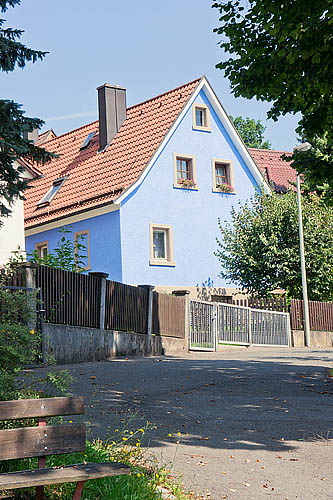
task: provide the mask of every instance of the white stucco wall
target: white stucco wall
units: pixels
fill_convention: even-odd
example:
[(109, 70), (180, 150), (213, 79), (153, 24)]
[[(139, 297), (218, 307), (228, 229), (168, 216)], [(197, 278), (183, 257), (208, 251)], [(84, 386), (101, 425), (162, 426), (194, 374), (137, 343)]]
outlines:
[(12, 215), (7, 218), (3, 218), (2, 221), (4, 224), (0, 229), (0, 266), (5, 264), (12, 255), (11, 251), (16, 251), (19, 245), (21, 249), (25, 250), (24, 237), (24, 222), (23, 201), (19, 199), (12, 208)]
[[(11, 206), (12, 214), (10, 217), (2, 218), (1, 221), (3, 224), (0, 229), (0, 266), (3, 266), (13, 254), (11, 253), (19, 248), (25, 251), (24, 226), (24, 205), (23, 200), (18, 200)], [(24, 178), (31, 179), (32, 177), (30, 173), (26, 171), (24, 174)]]

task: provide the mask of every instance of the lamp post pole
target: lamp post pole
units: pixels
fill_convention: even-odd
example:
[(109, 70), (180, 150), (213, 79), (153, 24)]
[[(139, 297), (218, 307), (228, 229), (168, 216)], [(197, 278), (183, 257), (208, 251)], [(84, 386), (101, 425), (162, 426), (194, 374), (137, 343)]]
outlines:
[[(304, 240), (303, 229), (301, 201), (300, 182), (299, 173), (296, 177), (297, 194), (298, 216), (299, 229), (300, 249), (301, 270), (302, 284), (303, 299), (304, 307), (304, 321), (305, 343), (305, 347), (310, 347), (311, 343), (310, 338), (310, 326), (309, 311), (308, 298), (307, 287), (306, 270), (305, 263)], [(294, 151), (305, 151), (310, 150), (311, 146), (308, 142), (294, 148)]]

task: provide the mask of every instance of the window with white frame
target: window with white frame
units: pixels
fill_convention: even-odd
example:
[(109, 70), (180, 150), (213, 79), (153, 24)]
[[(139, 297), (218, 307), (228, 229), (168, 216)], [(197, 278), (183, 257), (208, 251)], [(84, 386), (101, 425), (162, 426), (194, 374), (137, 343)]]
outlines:
[(160, 225), (150, 224), (150, 265), (161, 265), (174, 266), (173, 257), (172, 227), (169, 225)]
[(213, 192), (220, 192), (224, 193), (235, 194), (234, 181), (233, 170), (233, 166), (231, 161), (226, 161), (217, 159), (213, 159), (212, 163), (213, 173)]
[(197, 189), (196, 174), (196, 164), (194, 156), (186, 155), (182, 155), (174, 154), (174, 187), (190, 189)]
[(211, 131), (210, 124), (210, 116), (209, 109), (206, 105), (202, 104), (194, 104), (193, 107), (193, 129), (196, 130), (208, 131), (209, 132)]

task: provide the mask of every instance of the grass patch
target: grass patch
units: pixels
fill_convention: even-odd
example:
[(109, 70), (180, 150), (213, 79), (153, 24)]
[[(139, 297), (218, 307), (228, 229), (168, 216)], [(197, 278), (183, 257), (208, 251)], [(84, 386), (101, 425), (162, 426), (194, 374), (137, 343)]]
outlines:
[[(120, 431), (116, 428), (114, 437), (106, 441), (96, 440), (91, 442), (87, 440), (85, 452), (50, 456), (46, 460), (46, 467), (53, 467), (90, 462), (119, 462), (130, 466), (132, 474), (100, 479), (89, 480), (85, 484), (81, 500), (161, 500), (161, 494), (158, 488), (162, 486), (172, 492), (178, 500), (187, 500), (195, 497), (185, 494), (182, 486), (177, 484), (169, 471), (158, 466), (156, 460), (151, 457), (147, 457), (141, 446), (140, 440), (146, 429), (140, 429), (134, 432), (127, 430)], [(45, 499), (61, 500), (71, 500), (75, 489), (75, 483), (66, 483), (59, 485), (45, 486)], [(39, 468), (37, 458), (25, 459), (0, 462), (0, 473)], [(35, 488), (27, 488), (18, 490), (13, 490), (11, 496), (5, 496), (14, 500), (35, 500)]]

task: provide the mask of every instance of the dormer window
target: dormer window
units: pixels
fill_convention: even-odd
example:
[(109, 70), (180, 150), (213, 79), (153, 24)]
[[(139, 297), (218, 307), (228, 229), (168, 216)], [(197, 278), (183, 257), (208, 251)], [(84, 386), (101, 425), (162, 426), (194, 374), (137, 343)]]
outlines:
[(96, 131), (89, 133), (82, 145), (81, 144), (80, 150), (82, 150), (86, 149), (89, 145), (93, 137), (95, 136), (96, 132)]
[(62, 177), (64, 178), (59, 178), (54, 181), (52, 186), (49, 190), (44, 196), (36, 205), (40, 208), (44, 206), (48, 206), (51, 202), (63, 184), (66, 178), (67, 177)]
[(206, 105), (202, 104), (198, 105), (196, 104), (194, 105), (193, 106), (193, 129), (196, 130), (208, 131), (209, 132), (211, 131), (210, 124), (210, 118), (209, 109)]

